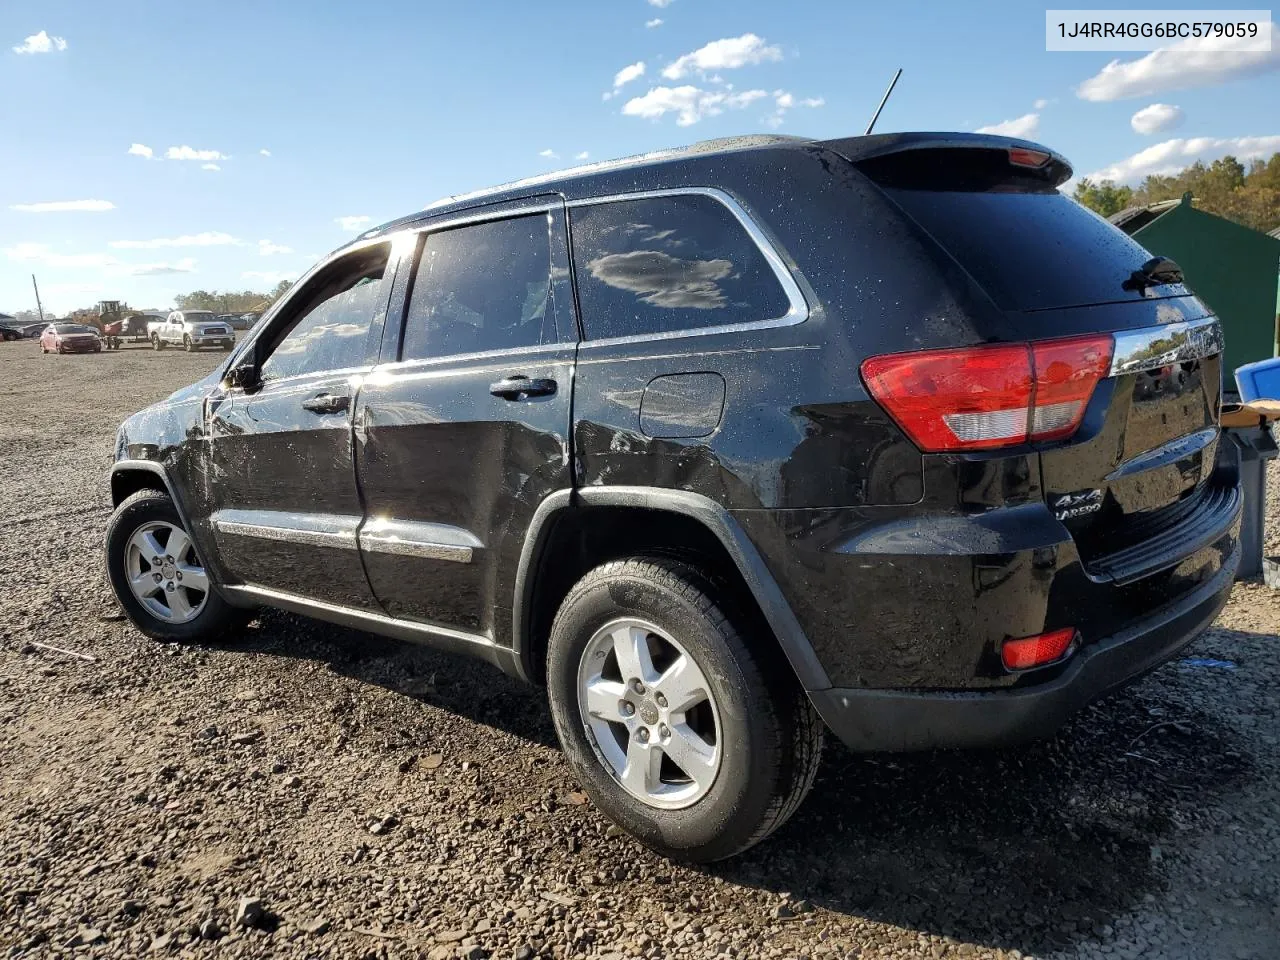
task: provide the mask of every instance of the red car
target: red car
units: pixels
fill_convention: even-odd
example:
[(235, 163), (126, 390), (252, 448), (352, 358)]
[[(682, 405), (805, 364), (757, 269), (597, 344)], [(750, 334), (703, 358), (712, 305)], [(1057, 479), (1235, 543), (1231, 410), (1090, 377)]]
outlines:
[(48, 326), (40, 337), (42, 352), (71, 353), (102, 352), (102, 342), (96, 328), (86, 325), (67, 323), (55, 323)]

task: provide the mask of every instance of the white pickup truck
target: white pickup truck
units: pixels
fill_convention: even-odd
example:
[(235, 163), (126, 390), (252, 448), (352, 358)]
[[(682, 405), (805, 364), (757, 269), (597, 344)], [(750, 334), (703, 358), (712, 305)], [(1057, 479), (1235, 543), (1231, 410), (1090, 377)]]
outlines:
[(224, 322), (216, 320), (212, 311), (178, 310), (168, 314), (167, 318), (150, 322), (147, 326), (148, 338), (155, 350), (163, 350), (168, 344), (180, 345), (189, 353), (206, 346), (217, 346), (229, 351), (235, 343), (234, 331)]

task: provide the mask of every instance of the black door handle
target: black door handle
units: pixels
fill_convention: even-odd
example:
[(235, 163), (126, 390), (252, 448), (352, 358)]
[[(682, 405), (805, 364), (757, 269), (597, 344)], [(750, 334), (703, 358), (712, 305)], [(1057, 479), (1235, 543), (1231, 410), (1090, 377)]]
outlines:
[(495, 396), (514, 401), (532, 397), (553, 395), (557, 388), (557, 383), (554, 379), (546, 378), (529, 378), (522, 375), (513, 375), (490, 385), (490, 393)]
[(302, 401), (302, 408), (319, 414), (337, 413), (347, 410), (350, 400), (349, 395), (344, 394), (338, 395), (323, 393)]

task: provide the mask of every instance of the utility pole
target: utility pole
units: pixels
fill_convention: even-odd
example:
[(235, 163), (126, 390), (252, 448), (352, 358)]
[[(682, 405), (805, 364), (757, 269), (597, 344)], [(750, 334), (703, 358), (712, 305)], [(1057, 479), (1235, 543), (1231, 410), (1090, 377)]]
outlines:
[(41, 323), (45, 323), (45, 320), (41, 303), (35, 276), (33, 272), (32, 277), (33, 287), (35, 291), (36, 300)]

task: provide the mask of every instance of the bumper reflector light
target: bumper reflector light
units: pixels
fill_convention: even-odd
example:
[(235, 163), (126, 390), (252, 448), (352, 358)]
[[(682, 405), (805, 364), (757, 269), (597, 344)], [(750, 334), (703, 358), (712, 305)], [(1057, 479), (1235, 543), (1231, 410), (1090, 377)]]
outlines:
[(1049, 664), (1061, 659), (1071, 647), (1076, 637), (1075, 627), (1068, 627), (1058, 630), (1025, 638), (1006, 640), (1001, 647), (1001, 657), (1006, 670), (1024, 670)]

